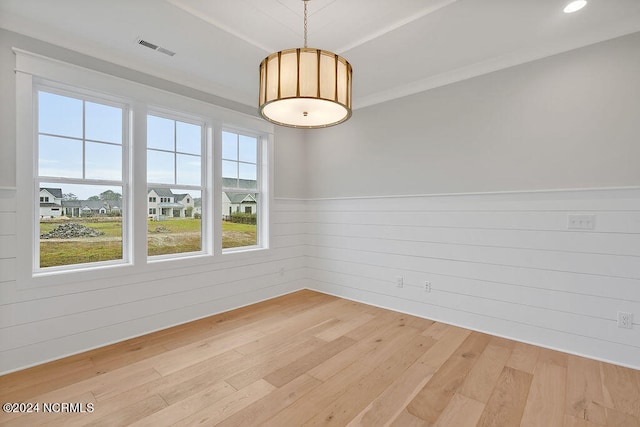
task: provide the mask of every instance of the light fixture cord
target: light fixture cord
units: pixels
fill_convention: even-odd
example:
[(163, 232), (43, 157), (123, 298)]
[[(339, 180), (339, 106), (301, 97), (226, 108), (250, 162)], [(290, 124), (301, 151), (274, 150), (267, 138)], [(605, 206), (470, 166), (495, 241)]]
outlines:
[(307, 40), (307, 4), (308, 0), (303, 0), (304, 4), (304, 48), (306, 48), (308, 47)]

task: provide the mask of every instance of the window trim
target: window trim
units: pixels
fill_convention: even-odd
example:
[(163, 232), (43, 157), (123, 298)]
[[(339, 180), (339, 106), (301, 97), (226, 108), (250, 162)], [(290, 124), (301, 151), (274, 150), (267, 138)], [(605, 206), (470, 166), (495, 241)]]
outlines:
[[(209, 153), (213, 144), (209, 135), (213, 124), (211, 120), (203, 117), (172, 110), (162, 107), (148, 106), (144, 119), (144, 125), (146, 129), (149, 115), (176, 121), (202, 126), (200, 154), (201, 170), (201, 186), (148, 182), (148, 176), (146, 181), (147, 189), (147, 195), (150, 188), (157, 188), (178, 189), (199, 191), (203, 206), (212, 196), (212, 188), (207, 185), (207, 177), (213, 169)], [(148, 248), (146, 244), (147, 263), (152, 263), (175, 259), (206, 255), (212, 255), (211, 249), (214, 245), (212, 230), (214, 226), (211, 220), (211, 215), (209, 211), (201, 207), (201, 224), (200, 237), (201, 247), (199, 251), (156, 255), (148, 255)], [(148, 147), (145, 140), (145, 158), (150, 150), (166, 152), (171, 152)], [(177, 160), (174, 158), (174, 180), (177, 180)], [(182, 154), (175, 146), (174, 155)], [(163, 196), (159, 198), (162, 204)]]
[(271, 219), (268, 210), (272, 196), (273, 178), (268, 172), (267, 162), (273, 162), (273, 125), (259, 118), (158, 88), (19, 49), (13, 48), (16, 59), (16, 76), (17, 198), (16, 207), (19, 212), (34, 213), (37, 204), (34, 182), (37, 160), (34, 156), (34, 142), (38, 136), (34, 122), (34, 84), (40, 81), (58, 82), (78, 93), (99, 94), (99, 100), (109, 97), (129, 101), (128, 118), (144, 117), (150, 110), (163, 109), (173, 112), (179, 111), (189, 115), (209, 118), (211, 126), (206, 128), (206, 138), (213, 142), (213, 149), (205, 155), (213, 166), (213, 174), (207, 174), (206, 183), (213, 193), (207, 202), (213, 226), (221, 221), (220, 214), (214, 207), (215, 195), (221, 192), (221, 181), (213, 176), (221, 167), (221, 128), (261, 134), (264, 150), (261, 160), (264, 179), (263, 195), (267, 226), (262, 227), (262, 247), (254, 249), (245, 248), (238, 252), (223, 252), (212, 242), (221, 242), (221, 225), (210, 229), (212, 246), (205, 255), (194, 255), (151, 262), (146, 255), (147, 188), (146, 175), (146, 144), (140, 144), (136, 141), (146, 141), (146, 129), (134, 123), (128, 131), (130, 140), (130, 182), (126, 182), (131, 219), (126, 233), (130, 243), (130, 258), (126, 264), (87, 266), (72, 270), (68, 269), (39, 275), (33, 275), (34, 215), (26, 214), (17, 216), (17, 233), (16, 281), (19, 289), (62, 285), (70, 291), (82, 291), (106, 288), (113, 282), (126, 283), (132, 274), (155, 273), (237, 260), (251, 260), (268, 254)]
[[(82, 89), (78, 90), (65, 84), (38, 78), (33, 82), (33, 108), (34, 138), (32, 142), (34, 161), (33, 180), (34, 190), (38, 195), (42, 183), (71, 184), (79, 185), (112, 186), (122, 188), (122, 259), (63, 265), (44, 268), (40, 267), (39, 209), (33, 208), (33, 268), (33, 277), (60, 272), (71, 272), (105, 266), (125, 265), (130, 263), (132, 243), (129, 239), (129, 233), (131, 213), (128, 202), (128, 184), (130, 180), (130, 126), (130, 104), (127, 100)], [(39, 133), (38, 128), (39, 112), (38, 95), (40, 91), (83, 101), (83, 133), (82, 138), (71, 138), (75, 140), (81, 140), (83, 144), (95, 141), (85, 138), (86, 120), (84, 103), (89, 102), (116, 107), (122, 109), (122, 143), (118, 145), (122, 148), (121, 165), (122, 175), (120, 181), (100, 179), (86, 179), (86, 159), (83, 154), (81, 178), (61, 178), (39, 174)]]
[[(245, 251), (264, 249), (269, 249), (269, 230), (271, 229), (270, 218), (270, 200), (269, 198), (271, 185), (267, 165), (272, 163), (267, 163), (264, 157), (268, 152), (269, 142), (268, 137), (251, 130), (237, 128), (230, 126), (223, 126), (220, 133), (220, 138), (222, 141), (222, 132), (234, 133), (238, 135), (253, 137), (257, 139), (256, 168), (256, 189), (255, 193), (258, 194), (257, 215), (256, 245), (227, 248), (222, 248), (222, 238), (219, 239), (219, 249), (223, 255), (239, 253)], [(222, 142), (220, 142), (220, 146), (218, 150), (220, 154), (220, 160), (216, 176), (221, 184), (220, 191), (216, 193), (216, 198), (221, 204), (222, 193), (227, 191), (232, 192), (243, 192), (236, 188), (227, 188), (222, 186), (223, 181), (222, 172)], [(222, 224), (222, 214), (220, 209), (218, 209), (220, 216), (218, 223)], [(248, 162), (241, 162), (238, 157), (237, 162), (248, 164)], [(239, 137), (238, 139), (238, 153), (239, 151)]]

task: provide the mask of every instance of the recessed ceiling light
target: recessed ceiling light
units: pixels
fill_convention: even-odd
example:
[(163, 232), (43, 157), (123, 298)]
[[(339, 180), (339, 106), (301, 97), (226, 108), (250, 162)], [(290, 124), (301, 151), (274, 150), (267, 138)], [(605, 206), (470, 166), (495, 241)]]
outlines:
[(572, 13), (578, 11), (584, 7), (585, 5), (586, 7), (587, 1), (585, 0), (576, 0), (567, 4), (564, 9), (563, 8), (564, 13)]

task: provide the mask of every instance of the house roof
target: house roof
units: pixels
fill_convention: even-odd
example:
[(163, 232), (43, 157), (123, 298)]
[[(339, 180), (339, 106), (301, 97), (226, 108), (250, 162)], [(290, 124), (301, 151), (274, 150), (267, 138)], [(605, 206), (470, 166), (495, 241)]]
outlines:
[(240, 179), (232, 178), (223, 178), (223, 188), (251, 189), (252, 190), (257, 189), (257, 181), (255, 180)]
[(100, 200), (62, 200), (62, 206), (66, 208), (88, 208), (92, 210), (98, 210), (104, 207), (107, 209), (115, 210), (119, 210), (121, 208), (116, 205), (112, 205), (108, 202)]
[(252, 195), (254, 194), (246, 193), (225, 192), (231, 203), (236, 204), (248, 202), (249, 203), (254, 203), (256, 202), (255, 197)]
[(174, 197), (174, 202), (178, 202), (182, 200), (186, 197), (191, 195), (188, 193), (182, 193), (178, 194), (174, 193), (169, 189), (165, 188), (150, 188), (148, 193), (154, 192), (160, 197)]
[(148, 193), (154, 192), (160, 197), (174, 197), (174, 193), (169, 189), (163, 188), (150, 188)]
[(41, 191), (45, 190), (46, 191), (56, 198), (60, 198), (60, 200), (63, 196), (62, 191), (60, 188), (51, 188), (41, 187), (40, 190)]
[(92, 210), (98, 210), (104, 207), (107, 208), (109, 204), (101, 200), (82, 200), (78, 202), (80, 202), (80, 206), (83, 208), (87, 207)]

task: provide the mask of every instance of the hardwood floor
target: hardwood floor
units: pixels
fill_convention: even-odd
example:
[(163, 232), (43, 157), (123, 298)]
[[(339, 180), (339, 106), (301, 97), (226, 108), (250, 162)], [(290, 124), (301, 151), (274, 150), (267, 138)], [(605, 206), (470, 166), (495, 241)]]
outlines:
[[(309, 291), (302, 291), (1, 377), (1, 402), (40, 402), (39, 414), (0, 413), (0, 424), (8, 426), (66, 425), (139, 426), (190, 425), (259, 426), (345, 425), (358, 426), (489, 426), (640, 427), (640, 371), (624, 368), (401, 314)], [(42, 413), (44, 402), (92, 403), (94, 410), (89, 413)]]

